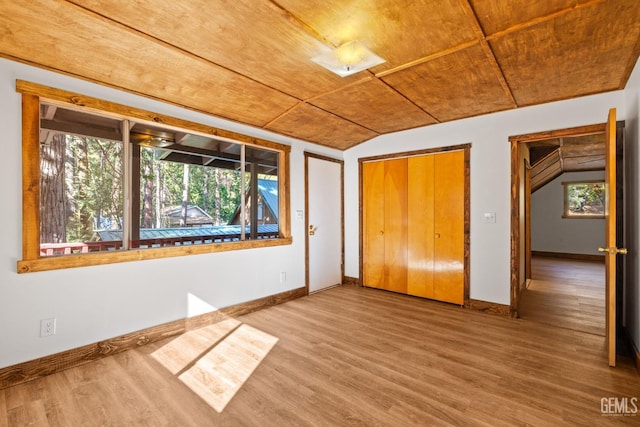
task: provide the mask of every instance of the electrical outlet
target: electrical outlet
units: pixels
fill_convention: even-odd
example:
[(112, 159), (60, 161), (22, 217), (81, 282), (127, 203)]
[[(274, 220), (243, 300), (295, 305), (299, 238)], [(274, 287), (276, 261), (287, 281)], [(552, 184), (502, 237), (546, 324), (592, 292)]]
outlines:
[(286, 272), (281, 272), (280, 275), (280, 280), (281, 284), (285, 284), (286, 282)]
[(56, 331), (56, 320), (55, 318), (51, 318), (49, 319), (45, 319), (41, 320), (40, 327), (40, 337), (44, 337), (48, 336), (55, 335)]

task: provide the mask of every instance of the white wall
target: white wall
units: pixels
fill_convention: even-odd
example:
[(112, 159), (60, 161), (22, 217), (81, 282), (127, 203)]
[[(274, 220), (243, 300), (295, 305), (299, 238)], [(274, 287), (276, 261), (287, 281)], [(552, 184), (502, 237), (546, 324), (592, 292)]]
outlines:
[(531, 199), (531, 250), (572, 254), (583, 254), (598, 255), (598, 247), (605, 247), (605, 219), (574, 219), (562, 218), (564, 211), (564, 190), (562, 182), (594, 180), (604, 180), (604, 171), (593, 171), (591, 172), (580, 172), (564, 173), (533, 193)]
[(625, 243), (628, 253), (625, 257), (626, 262), (625, 299), (625, 325), (637, 348), (640, 348), (640, 266), (639, 262), (640, 238), (640, 176), (639, 172), (640, 164), (640, 60), (636, 65), (625, 89), (625, 102), (626, 106), (625, 125), (625, 161), (626, 165), (625, 182)]
[[(513, 110), (385, 135), (345, 151), (345, 275), (359, 277), (358, 218), (358, 158), (389, 153), (452, 145), (471, 142), (471, 249), (470, 294), (471, 298), (503, 304), (510, 304), (510, 149), (509, 136), (606, 122), (609, 107), (617, 107), (619, 119), (625, 119), (624, 91), (617, 91), (608, 93)], [(487, 224), (482, 222), (483, 212), (496, 212), (497, 222)]]
[[(0, 58), (0, 128), (2, 132), (0, 163), (0, 199), (2, 203), (0, 256), (0, 368), (167, 322), (186, 317), (188, 293), (192, 294), (213, 306), (219, 308), (304, 286), (304, 221), (296, 219), (295, 211), (304, 209), (304, 150), (342, 159), (342, 152), (306, 143), (82, 81), (6, 60)], [(98, 266), (37, 273), (16, 274), (16, 263), (21, 257), (21, 96), (15, 90), (15, 79), (22, 79), (180, 118), (227, 129), (291, 145), (291, 199), (293, 244), (288, 246)], [(57, 317), (57, 335), (45, 338), (39, 338), (39, 321), (50, 317)], [(280, 284), (280, 271), (286, 271), (287, 283)]]

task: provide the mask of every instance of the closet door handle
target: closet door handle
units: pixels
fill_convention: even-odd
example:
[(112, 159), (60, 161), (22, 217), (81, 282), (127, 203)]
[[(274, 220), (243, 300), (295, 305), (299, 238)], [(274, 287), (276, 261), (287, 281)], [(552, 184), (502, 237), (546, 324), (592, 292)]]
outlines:
[(440, 233), (435, 233), (435, 238), (439, 239), (441, 237)]

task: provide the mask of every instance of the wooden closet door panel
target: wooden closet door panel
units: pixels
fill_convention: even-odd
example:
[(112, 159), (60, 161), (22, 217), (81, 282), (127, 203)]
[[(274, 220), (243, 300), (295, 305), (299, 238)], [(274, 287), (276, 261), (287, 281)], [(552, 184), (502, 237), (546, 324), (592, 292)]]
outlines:
[(383, 161), (362, 163), (363, 192), (362, 196), (363, 210), (363, 253), (362, 257), (363, 267), (363, 285), (378, 288), (384, 288), (385, 241), (384, 230), (384, 220), (385, 188), (384, 184), (385, 168)]
[(435, 227), (434, 233), (435, 239), (434, 279), (434, 298), (440, 300), (457, 304), (463, 304), (464, 300), (464, 151), (453, 151), (435, 155)]
[(434, 254), (434, 155), (412, 157), (408, 159), (408, 262), (407, 293), (413, 295), (429, 298), (434, 298), (433, 278)]
[(407, 293), (407, 169), (407, 158), (385, 161), (384, 198), (384, 239), (385, 243), (384, 258), (385, 269), (384, 288), (390, 290), (403, 293)]

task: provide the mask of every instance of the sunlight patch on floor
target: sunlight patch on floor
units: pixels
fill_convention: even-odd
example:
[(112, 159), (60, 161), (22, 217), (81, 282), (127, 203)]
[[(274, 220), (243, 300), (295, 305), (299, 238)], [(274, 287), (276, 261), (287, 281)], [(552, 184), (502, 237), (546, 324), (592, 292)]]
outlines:
[(165, 368), (175, 375), (180, 373), (200, 358), (226, 336), (242, 323), (234, 319), (228, 319), (218, 323), (184, 333), (162, 347), (152, 353), (152, 357), (162, 364)]
[(152, 357), (178, 378), (220, 414), (278, 341), (276, 337), (231, 318), (212, 325), (194, 330), (183, 334), (152, 353)]
[(178, 377), (183, 382), (218, 412), (222, 412), (229, 402), (267, 355), (277, 342), (277, 338), (243, 323), (234, 331), (199, 360), (189, 369)]

